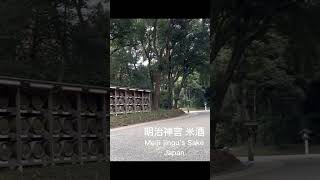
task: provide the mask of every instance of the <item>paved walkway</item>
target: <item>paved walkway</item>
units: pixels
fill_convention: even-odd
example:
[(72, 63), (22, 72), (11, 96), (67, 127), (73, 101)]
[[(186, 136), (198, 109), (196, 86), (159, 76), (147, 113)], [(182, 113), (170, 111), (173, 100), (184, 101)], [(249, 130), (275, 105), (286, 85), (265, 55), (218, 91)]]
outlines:
[[(320, 154), (312, 154), (310, 155), (295, 155), (263, 156), (259, 156), (255, 157), (255, 161), (252, 167), (250, 167), (245, 170), (219, 176), (210, 177), (211, 179), (218, 180), (316, 180), (320, 179)], [(244, 161), (248, 160), (244, 157), (241, 157), (240, 160)]]
[[(123, 127), (112, 129), (110, 131), (110, 157), (111, 161), (210, 161), (210, 111), (197, 111), (180, 117), (169, 119), (139, 124)], [(164, 131), (158, 136), (154, 135), (152, 136), (146, 135), (146, 129), (149, 129), (152, 128), (154, 134), (157, 128), (161, 130), (177, 128), (182, 128), (181, 137), (175, 130), (176, 136), (173, 134), (165, 136)], [(196, 136), (192, 136), (190, 130), (188, 135), (187, 130), (193, 129)], [(198, 136), (200, 132), (199, 128), (203, 129), (203, 136)]]

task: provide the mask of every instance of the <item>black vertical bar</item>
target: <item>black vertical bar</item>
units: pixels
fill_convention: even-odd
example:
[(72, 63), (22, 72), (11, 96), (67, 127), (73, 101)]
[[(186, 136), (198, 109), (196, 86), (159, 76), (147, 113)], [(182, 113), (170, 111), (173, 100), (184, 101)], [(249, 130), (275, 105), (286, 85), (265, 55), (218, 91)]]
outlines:
[(106, 107), (107, 107), (105, 99), (108, 97), (104, 94), (102, 96), (101, 94), (102, 106), (102, 113), (101, 117), (102, 125), (102, 131), (104, 132), (102, 132), (104, 143), (104, 154), (107, 162), (109, 154), (107, 153), (109, 152), (108, 149), (108, 140), (107, 138), (109, 130), (110, 129), (108, 125), (110, 125), (108, 122), (107, 124), (107, 120), (106, 115), (107, 117)]
[(50, 155), (50, 160), (51, 165), (54, 165), (54, 157), (53, 142), (54, 144), (53, 139), (53, 116), (52, 112), (53, 106), (53, 97), (52, 92), (53, 94), (52, 90), (49, 90), (48, 99), (48, 107), (47, 114), (48, 112), (49, 129), (49, 139)]
[(80, 160), (80, 164), (83, 164), (82, 153), (82, 139), (81, 135), (82, 133), (81, 116), (81, 92), (77, 92), (77, 96), (76, 109), (77, 127), (78, 127), (77, 137), (78, 141), (78, 148)]
[(23, 169), (22, 168), (22, 159), (21, 142), (22, 144), (21, 139), (21, 123), (20, 106), (20, 87), (17, 87), (16, 92), (16, 96), (15, 100), (16, 106), (16, 138), (17, 144), (16, 148), (17, 156), (17, 161), (19, 168)]

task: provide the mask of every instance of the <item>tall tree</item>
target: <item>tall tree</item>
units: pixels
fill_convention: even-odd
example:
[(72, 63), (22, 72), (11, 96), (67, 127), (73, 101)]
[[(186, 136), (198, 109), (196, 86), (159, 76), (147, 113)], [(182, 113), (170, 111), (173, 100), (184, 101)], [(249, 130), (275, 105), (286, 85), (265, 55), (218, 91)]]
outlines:
[(237, 71), (242, 62), (244, 53), (250, 45), (252, 41), (263, 37), (269, 28), (273, 25), (276, 18), (287, 13), (289, 8), (293, 7), (305, 1), (284, 0), (280, 1), (265, 1), (261, 0), (251, 1), (247, 0), (241, 1), (236, 1), (232, 0), (228, 1), (216, 0), (212, 0), (211, 9), (211, 18), (210, 23), (211, 41), (210, 39), (211, 46), (210, 61), (212, 65), (212, 73), (214, 68), (216, 60), (220, 51), (225, 47), (229, 47), (231, 50), (231, 55), (228, 61), (226, 70), (224, 72), (217, 76), (213, 73), (211, 77), (212, 94), (211, 103), (211, 142), (211, 146), (215, 147), (215, 140), (217, 124), (221, 119), (221, 109), (225, 96), (235, 72)]
[(0, 40), (1, 45), (0, 54), (1, 58), (0, 65), (2, 75), (6, 75), (48, 80), (106, 85), (106, 76), (101, 76), (101, 73), (105, 74), (107, 69), (106, 65), (105, 52), (107, 32), (106, 22), (108, 18), (106, 12), (107, 1), (98, 1), (94, 2), (84, 1), (63, 1), (59, 0), (53, 1), (43, 1), (33, 0), (31, 1), (6, 1), (0, 4), (0, 10), (1, 16), (0, 20), (1, 38), (6, 37), (4, 41)]

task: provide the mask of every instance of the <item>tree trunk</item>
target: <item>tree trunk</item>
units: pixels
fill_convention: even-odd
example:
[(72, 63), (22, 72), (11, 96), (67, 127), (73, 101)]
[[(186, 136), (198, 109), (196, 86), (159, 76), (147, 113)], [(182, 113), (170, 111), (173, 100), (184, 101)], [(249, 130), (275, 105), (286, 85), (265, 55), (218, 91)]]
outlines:
[[(221, 121), (220, 117), (221, 109), (223, 104), (224, 98), (228, 89), (234, 74), (235, 70), (238, 69), (238, 68), (241, 63), (242, 55), (244, 51), (246, 46), (243, 43), (242, 39), (239, 37), (237, 37), (233, 50), (231, 58), (226, 71), (222, 77), (216, 80), (218, 82), (213, 82), (213, 78), (211, 78), (211, 87), (216, 89), (215, 90), (214, 95), (211, 95), (211, 104), (210, 108), (211, 110), (210, 114), (211, 126), (211, 134), (210, 132), (211, 138), (211, 146), (215, 147), (216, 143), (215, 138), (216, 137), (217, 123)], [(212, 76), (215, 75), (212, 70)], [(213, 66), (213, 64), (210, 65)]]
[(35, 17), (33, 21), (32, 33), (31, 35), (32, 37), (32, 43), (29, 58), (30, 56), (31, 62), (35, 62), (38, 63), (34, 60), (36, 60), (37, 49), (38, 43), (39, 45), (38, 40), (38, 34), (39, 36), (38, 31), (38, 12), (35, 12)]
[(178, 101), (179, 99), (178, 98), (174, 98), (174, 106), (173, 107), (174, 109), (178, 109)]
[(182, 78), (181, 84), (176, 88), (174, 98), (174, 108), (177, 109), (178, 107), (178, 102), (180, 98), (179, 99), (180, 93), (183, 87), (185, 87), (185, 85), (187, 78), (187, 74), (184, 74)]
[(169, 82), (168, 93), (168, 101), (169, 105), (168, 103), (168, 109), (172, 109), (173, 105), (172, 107), (173, 98), (173, 94), (172, 96), (173, 92), (173, 84), (171, 78)]
[(84, 20), (83, 15), (81, 9), (82, 9), (83, 1), (84, 0), (78, 0), (77, 4), (76, 2), (76, 7), (77, 15), (79, 19), (80, 24), (82, 27), (83, 29), (84, 27)]
[[(173, 95), (173, 88), (174, 84), (172, 76), (172, 69), (171, 52), (173, 47), (170, 47), (171, 34), (171, 28), (168, 29), (170, 29), (168, 32), (166, 42), (166, 51), (167, 61), (168, 77), (168, 109), (172, 109)], [(168, 23), (169, 28), (172, 21), (171, 18)]]
[(153, 86), (154, 86), (153, 88), (154, 90), (152, 94), (152, 109), (155, 111), (159, 110), (160, 98), (160, 73), (158, 72), (153, 72), (153, 82), (154, 82)]
[[(68, 57), (67, 42), (66, 43), (67, 35), (67, 26), (66, 22), (67, 14), (67, 7), (65, 4), (64, 11), (64, 20), (63, 24), (57, 20), (54, 21), (55, 31), (58, 41), (59, 39), (60, 44), (59, 44), (62, 55), (57, 74), (57, 80), (58, 82), (62, 82), (64, 78), (65, 64), (66, 60), (67, 62)], [(54, 11), (56, 16), (59, 16), (59, 13), (57, 9), (58, 8), (58, 4), (55, 4), (56, 7)]]
[[(168, 70), (169, 68), (168, 72), (169, 70), (168, 75), (168, 100), (169, 104), (168, 105), (168, 109), (172, 109), (173, 95), (173, 89), (174, 83), (172, 77), (172, 71), (171, 64), (171, 60), (169, 60), (169, 65)], [(171, 59), (170, 56), (169, 59)]]

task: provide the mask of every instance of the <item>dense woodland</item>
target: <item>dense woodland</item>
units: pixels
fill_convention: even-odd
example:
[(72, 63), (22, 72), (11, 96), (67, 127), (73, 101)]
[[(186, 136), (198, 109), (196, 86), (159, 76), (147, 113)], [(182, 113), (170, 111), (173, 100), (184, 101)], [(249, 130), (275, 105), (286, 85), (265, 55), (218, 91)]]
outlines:
[(265, 145), (271, 145), (294, 144), (302, 142), (299, 131), (305, 128), (312, 129), (311, 144), (320, 143), (320, 37), (320, 4), (317, 0), (311, 1), (275, 0), (268, 1), (258, 0), (251, 0), (237, 1), (231, 0), (223, 1), (217, 0), (212, 4), (210, 25), (211, 37), (211, 53), (210, 57), (211, 69), (211, 98), (211, 146), (215, 147), (222, 144), (232, 146), (247, 142), (248, 130), (244, 125), (244, 121), (257, 121), (256, 142)]
[(109, 86), (107, 75), (109, 72), (107, 67), (109, 62), (107, 54), (109, 54), (108, 38), (109, 30), (109, 15), (110, 5), (109, 0), (56, 0), (52, 1), (34, 0), (8, 0), (0, 2), (0, 75), (64, 82), (80, 83), (84, 84)]
[(190, 101), (190, 106), (197, 107), (203, 107), (208, 96), (207, 93), (209, 85), (209, 19), (112, 19), (110, 36), (111, 42), (110, 81), (112, 85), (117, 86), (144, 88), (152, 90), (153, 103), (152, 106), (153, 110), (158, 110), (159, 108), (170, 109), (181, 107), (186, 107)]
[[(319, 143), (320, 125), (320, 25), (318, 21), (320, 14), (320, 3), (316, 0), (245, 0), (241, 1), (231, 0), (217, 0), (212, 3), (210, 20), (202, 19), (115, 19), (110, 22), (110, 37), (109, 33), (109, 1), (69, 0), (43, 1), (39, 0), (7, 0), (0, 3), (0, 75), (28, 78), (109, 86), (109, 72), (111, 85), (147, 88), (153, 91), (153, 109), (182, 107), (188, 104), (187, 98), (191, 95), (192, 106), (201, 107), (210, 96), (211, 114), (211, 133), (212, 147), (218, 144), (240, 144), (247, 140), (247, 129), (243, 126), (243, 121), (258, 120), (257, 142), (265, 144), (275, 144), (296, 143), (300, 141), (299, 131), (304, 127), (313, 130), (312, 143)], [(109, 52), (111, 59), (109, 63)]]

